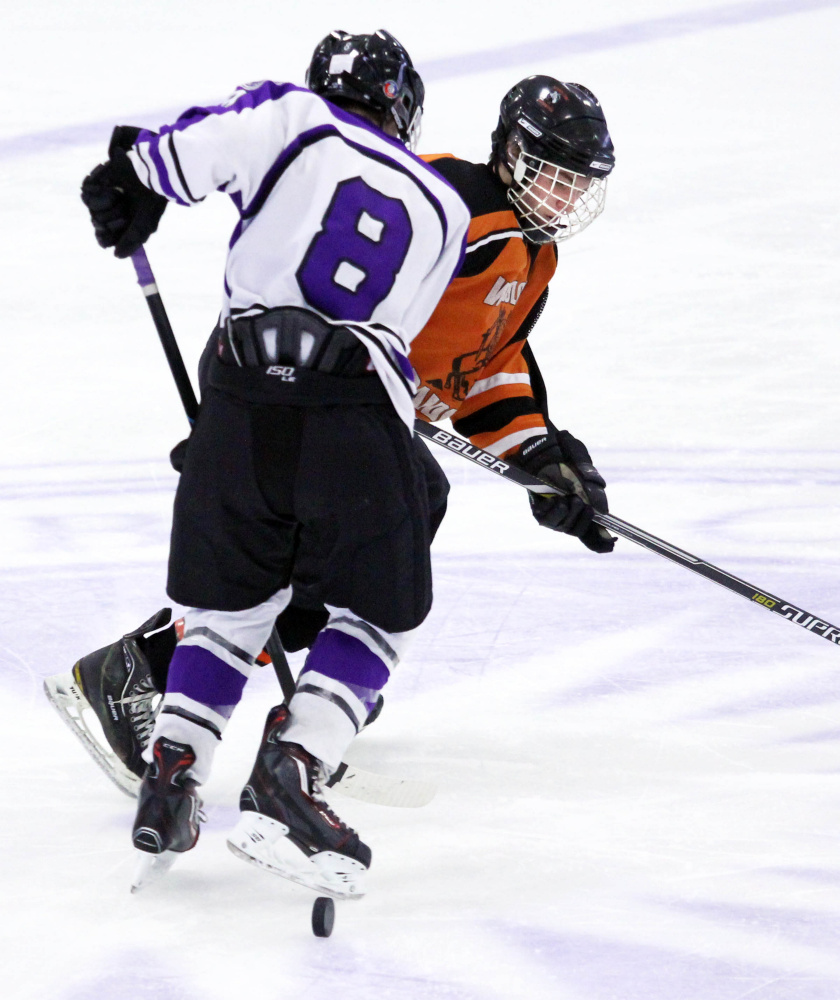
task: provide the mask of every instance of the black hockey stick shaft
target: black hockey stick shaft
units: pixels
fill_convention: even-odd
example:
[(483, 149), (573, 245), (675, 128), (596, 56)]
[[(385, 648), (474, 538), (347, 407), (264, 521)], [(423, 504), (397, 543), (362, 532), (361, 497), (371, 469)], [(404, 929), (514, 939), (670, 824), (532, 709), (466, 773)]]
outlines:
[[(796, 605), (755, 586), (611, 514), (595, 513), (594, 521), (605, 528), (747, 599), (793, 623), (836, 644), (840, 644), (840, 628), (804, 610)], [(528, 490), (541, 493), (561, 493), (557, 488), (477, 447), (457, 435), (438, 429), (419, 419), (414, 423), (417, 434)]]
[[(145, 249), (141, 246), (131, 257), (138, 280), (145, 297), (189, 422), (193, 425), (198, 413), (198, 402), (179, 347), (164, 307)], [(286, 702), (290, 700), (295, 690), (295, 683), (275, 625), (266, 646)]]
[(274, 667), (286, 704), (289, 704), (295, 692), (296, 686), (276, 626), (274, 626), (266, 643), (266, 649)]
[(198, 413), (198, 402), (169, 320), (144, 248), (142, 246), (130, 256), (139, 282), (145, 297), (189, 423), (193, 425)]

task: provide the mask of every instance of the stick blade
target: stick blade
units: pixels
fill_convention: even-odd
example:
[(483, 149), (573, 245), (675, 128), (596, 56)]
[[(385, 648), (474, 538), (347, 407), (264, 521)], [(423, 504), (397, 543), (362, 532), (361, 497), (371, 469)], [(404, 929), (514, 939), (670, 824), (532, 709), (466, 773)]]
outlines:
[(397, 778), (364, 770), (348, 764), (342, 776), (332, 787), (346, 796), (384, 806), (408, 808), (419, 808), (431, 802), (437, 791), (435, 782), (406, 778)]

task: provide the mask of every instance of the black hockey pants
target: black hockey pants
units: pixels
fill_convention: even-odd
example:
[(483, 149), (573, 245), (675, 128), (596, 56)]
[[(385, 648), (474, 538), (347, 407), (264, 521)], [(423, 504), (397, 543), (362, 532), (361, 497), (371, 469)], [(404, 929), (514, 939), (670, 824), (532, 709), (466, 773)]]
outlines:
[(258, 369), (228, 367), (213, 359), (176, 496), (167, 590), (172, 600), (193, 607), (236, 612), (257, 605), (292, 581), (325, 603), (346, 608), (388, 632), (408, 631), (423, 622), (431, 604), (429, 491), (421, 455), (375, 374), (350, 379), (299, 370), (291, 385)]

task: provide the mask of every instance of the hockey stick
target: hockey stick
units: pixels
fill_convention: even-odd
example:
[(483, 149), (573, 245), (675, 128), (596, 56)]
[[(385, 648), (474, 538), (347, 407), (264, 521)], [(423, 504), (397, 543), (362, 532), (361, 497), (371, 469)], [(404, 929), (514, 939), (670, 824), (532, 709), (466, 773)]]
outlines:
[(189, 423), (193, 425), (198, 413), (198, 402), (170, 323), (144, 248), (142, 246), (130, 256), (138, 281), (144, 295), (163, 348)]
[(295, 692), (296, 686), (276, 626), (272, 630), (266, 644), (266, 650), (275, 668), (275, 672), (281, 687), (286, 704), (289, 704)]
[[(788, 620), (810, 632), (817, 634), (835, 644), (840, 644), (840, 629), (797, 606), (751, 584), (613, 515), (596, 513), (593, 520), (606, 529), (668, 559)], [(437, 429), (418, 419), (415, 423), (415, 430), (418, 435), (456, 453), (482, 467), (526, 489), (541, 493), (560, 493), (561, 491), (527, 472), (484, 451), (459, 436)]]
[[(329, 782), (329, 787), (335, 787), (345, 795), (376, 804), (405, 807), (420, 807), (431, 801), (437, 790), (433, 783), (416, 779), (401, 779), (363, 770), (343, 761)], [(145, 249), (141, 246), (131, 257), (139, 284), (144, 294), (190, 425), (194, 423), (198, 413), (198, 402), (159, 292)], [(266, 647), (286, 702), (290, 701), (296, 687), (276, 626), (272, 628)]]
[[(199, 405), (193, 387), (156, 283), (145, 249), (141, 247), (130, 256), (138, 281), (145, 297), (188, 420), (191, 426), (197, 417)], [(295, 690), (295, 683), (275, 626), (272, 631), (266, 646), (285, 699), (288, 704)]]
[[(199, 406), (193, 387), (156, 283), (145, 249), (141, 247), (130, 256), (138, 281), (146, 299), (152, 318), (163, 348), (189, 423), (193, 424), (197, 416)], [(286, 701), (289, 701), (295, 689), (295, 683), (275, 627), (272, 631), (266, 647)]]

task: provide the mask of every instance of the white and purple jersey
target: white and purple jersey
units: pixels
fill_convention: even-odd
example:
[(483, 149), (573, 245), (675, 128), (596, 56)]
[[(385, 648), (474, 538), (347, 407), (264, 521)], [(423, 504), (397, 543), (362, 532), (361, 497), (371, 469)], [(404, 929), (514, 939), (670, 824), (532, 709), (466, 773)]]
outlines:
[(470, 215), (457, 193), (447, 182), (401, 144), (354, 115), (342, 111), (305, 88), (268, 81), (241, 87), (221, 106), (191, 109), (157, 135), (143, 130), (128, 155), (142, 183), (182, 206), (194, 204), (216, 189), (230, 195), (241, 217), (230, 240), (221, 320), (284, 306), (310, 308), (330, 321), (349, 325), (370, 350), (372, 361), (400, 415), (413, 427), (413, 374), (407, 359), (409, 344), (426, 323), (462, 259)]

